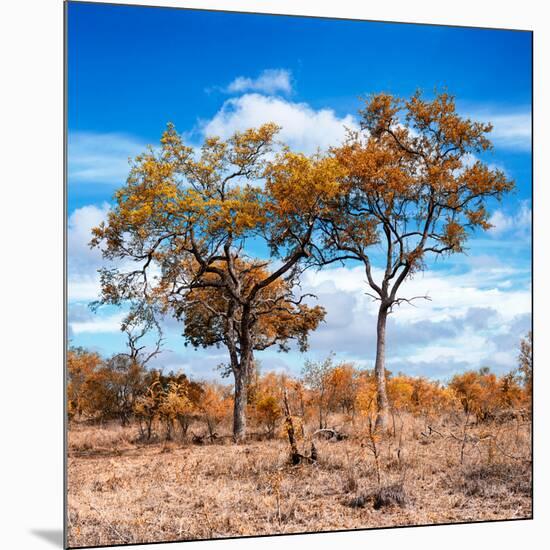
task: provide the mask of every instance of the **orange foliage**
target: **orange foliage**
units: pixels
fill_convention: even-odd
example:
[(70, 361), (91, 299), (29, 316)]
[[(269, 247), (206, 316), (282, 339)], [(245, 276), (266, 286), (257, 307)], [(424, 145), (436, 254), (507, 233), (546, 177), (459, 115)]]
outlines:
[(500, 378), (485, 368), (478, 371), (469, 371), (459, 375), (455, 375), (449, 384), (449, 388), (453, 390), (459, 399), (466, 414), (471, 414), (481, 421), (493, 418), (500, 411), (518, 406), (524, 396), (524, 392), (513, 374), (508, 374)]

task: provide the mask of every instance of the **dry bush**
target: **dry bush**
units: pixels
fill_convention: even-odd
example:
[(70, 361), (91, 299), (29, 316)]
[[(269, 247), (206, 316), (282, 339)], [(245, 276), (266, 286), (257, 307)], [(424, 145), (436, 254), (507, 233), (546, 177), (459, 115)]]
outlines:
[(68, 444), (69, 454), (76, 453), (86, 453), (91, 454), (95, 453), (118, 452), (125, 450), (133, 449), (136, 438), (137, 431), (135, 426), (121, 426), (113, 423), (109, 423), (103, 427), (98, 426), (82, 425), (73, 424), (68, 433)]
[(394, 506), (404, 507), (408, 501), (403, 482), (398, 482), (390, 485), (384, 485), (370, 492), (361, 494), (349, 500), (347, 504), (353, 508), (363, 508), (369, 505), (376, 510), (383, 508)]
[(459, 479), (456, 487), (463, 492), (467, 497), (476, 496), (487, 498), (496, 498), (512, 495), (529, 496), (531, 493), (531, 472), (530, 465), (518, 463), (497, 463), (493, 464), (485, 464), (472, 466), (465, 469)]

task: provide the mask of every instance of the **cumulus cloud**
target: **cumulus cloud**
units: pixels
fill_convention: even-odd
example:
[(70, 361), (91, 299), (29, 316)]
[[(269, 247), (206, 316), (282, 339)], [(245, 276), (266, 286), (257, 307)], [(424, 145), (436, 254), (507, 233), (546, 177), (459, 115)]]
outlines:
[[(507, 281), (525, 278), (523, 271), (511, 268), (483, 266), (473, 268), (462, 274), (454, 274), (448, 271), (427, 271), (406, 282), (400, 294), (404, 296), (431, 295), (432, 301), (417, 301), (415, 307), (403, 304), (389, 317), (387, 333), (387, 352), (388, 368), (394, 371), (422, 372), (422, 366), (431, 365), (428, 376), (442, 377), (456, 369), (475, 368), (485, 364), (503, 372), (513, 367), (516, 361), (515, 349), (520, 338), (528, 329), (531, 316), (531, 290), (522, 285), (502, 285)], [(376, 350), (376, 326), (377, 304), (365, 294), (368, 290), (363, 268), (356, 266), (335, 268), (306, 272), (302, 286), (303, 290), (315, 293), (319, 301), (327, 310), (326, 321), (310, 337), (311, 349), (320, 356), (331, 351), (372, 369)]]
[(356, 121), (350, 114), (339, 118), (332, 109), (313, 110), (308, 104), (292, 102), (282, 98), (251, 93), (226, 100), (221, 108), (212, 119), (202, 123), (202, 132), (206, 135), (214, 135), (227, 138), (236, 131), (240, 131), (269, 122), (274, 122), (283, 127), (278, 137), (294, 149), (307, 153), (315, 152), (319, 148), (323, 150), (332, 145), (336, 145), (344, 140), (346, 135), (346, 128), (356, 128)]
[(511, 149), (516, 149), (524, 151), (531, 149), (531, 114), (527, 112), (524, 113), (497, 114), (490, 117), (489, 119), (493, 125), (493, 130), (490, 136), (495, 145)]
[(257, 78), (252, 78), (241, 76), (238, 77), (229, 84), (225, 90), (229, 93), (241, 93), (249, 91), (258, 92), (262, 92), (270, 95), (279, 92), (288, 93), (292, 92), (291, 75), (290, 71), (283, 69), (268, 69), (261, 72)]
[(509, 232), (514, 233), (518, 236), (525, 236), (530, 235), (532, 215), (532, 211), (527, 201), (522, 201), (516, 212), (512, 213), (507, 213), (501, 209), (496, 210), (492, 215), (489, 221), (493, 226), (490, 231), (491, 235), (500, 236)]
[(493, 109), (483, 108), (473, 112), (469, 115), (472, 119), (485, 122), (489, 122), (493, 125), (493, 129), (489, 136), (489, 138), (497, 148), (509, 149), (524, 152), (530, 151), (531, 147), (531, 113), (527, 110), (522, 110), (514, 112), (503, 112)]
[(69, 273), (68, 282), (68, 300), (71, 302), (89, 302), (98, 299), (100, 290), (100, 284), (99, 275), (94, 269), (94, 272), (90, 274), (79, 274)]
[(100, 251), (96, 248), (91, 250), (89, 243), (92, 237), (91, 230), (105, 220), (110, 207), (109, 203), (105, 202), (99, 205), (88, 205), (74, 210), (70, 215), (68, 220), (67, 235), (68, 259), (68, 298), (70, 302), (81, 301), (89, 302), (98, 298), (100, 288), (98, 270), (104, 263)]
[(414, 362), (404, 358), (394, 359), (390, 359), (387, 363), (388, 370), (395, 374), (402, 372), (409, 375), (430, 378), (445, 381), (449, 380), (453, 375), (475, 368), (470, 363), (451, 357), (436, 357), (435, 359), (424, 361), (419, 360)]
[(108, 203), (104, 202), (100, 205), (87, 205), (73, 211), (68, 218), (67, 237), (68, 259), (68, 301), (73, 302), (88, 302), (98, 298), (100, 288), (98, 270), (104, 263), (99, 250), (90, 248), (89, 243), (92, 237), (91, 230), (105, 220), (110, 207)]
[(82, 182), (98, 184), (123, 184), (126, 180), (129, 170), (129, 160), (145, 150), (145, 143), (130, 135), (122, 133), (102, 133), (77, 131), (69, 132), (68, 147), (68, 178), (70, 184)]
[(182, 372), (194, 380), (219, 380), (220, 376), (217, 366), (228, 361), (228, 356), (222, 349), (218, 350), (214, 348), (208, 350), (196, 349), (189, 347), (181, 351), (175, 351), (170, 349), (166, 349), (156, 356), (148, 363), (148, 367), (162, 370), (165, 372)]
[(90, 267), (96, 269), (101, 263), (101, 254), (99, 250), (90, 248), (89, 243), (92, 237), (92, 228), (97, 226), (106, 219), (110, 206), (106, 201), (99, 205), (88, 205), (74, 210), (70, 215), (68, 219), (68, 231), (67, 238), (69, 271), (89, 274)]
[(125, 315), (124, 311), (106, 316), (94, 315), (86, 319), (76, 320), (69, 320), (70, 328), (73, 335), (77, 335), (86, 333), (90, 334), (107, 333), (117, 332), (120, 331), (121, 324)]

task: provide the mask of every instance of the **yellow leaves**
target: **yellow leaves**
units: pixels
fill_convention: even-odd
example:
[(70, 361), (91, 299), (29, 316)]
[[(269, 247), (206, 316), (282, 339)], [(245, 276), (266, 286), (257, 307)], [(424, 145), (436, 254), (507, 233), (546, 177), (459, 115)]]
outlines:
[(400, 104), (399, 100), (389, 94), (383, 93), (370, 96), (365, 101), (366, 105), (364, 109), (359, 111), (362, 118), (362, 127), (369, 130), (372, 135), (377, 136), (385, 129), (392, 125), (399, 110)]
[(97, 370), (102, 365), (102, 361), (100, 357), (97, 353), (84, 351), (86, 350), (78, 349), (69, 349), (67, 356), (67, 366), (69, 377), (77, 383), (83, 380)]
[(477, 209), (470, 209), (465, 212), (468, 219), (470, 225), (474, 227), (478, 226), (485, 230), (489, 229), (493, 226), (488, 222), (488, 213), (484, 206), (480, 205)]
[(412, 397), (414, 392), (414, 387), (410, 380), (404, 376), (398, 376), (396, 377), (392, 377), (388, 382), (387, 386), (388, 396), (394, 408), (400, 410), (410, 403)]
[(260, 189), (249, 186), (242, 188), (237, 186), (226, 193), (222, 199), (214, 197), (202, 202), (202, 213), (204, 226), (211, 235), (220, 232), (230, 232), (235, 238), (251, 231), (257, 231), (264, 225), (266, 218), (263, 193)]
[(135, 158), (126, 186), (115, 192), (116, 206), (110, 214), (106, 226), (94, 228), (92, 246), (105, 245), (104, 253), (108, 256), (142, 255), (142, 249), (150, 239), (156, 239), (159, 233), (176, 234), (185, 239), (190, 228), (204, 239), (217, 239), (224, 234), (237, 238), (247, 234), (259, 232), (266, 222), (265, 194), (260, 183), (253, 184), (253, 179), (262, 177), (266, 162), (265, 155), (269, 151), (279, 127), (271, 122), (258, 128), (236, 133), (226, 141), (216, 136), (205, 138), (198, 159), (194, 157), (192, 149), (184, 145), (173, 124), (168, 125), (160, 140), (160, 150), (149, 149)]
[(286, 216), (296, 216), (313, 219), (322, 213), (342, 191), (340, 179), (345, 173), (344, 168), (337, 160), (331, 157), (310, 157), (287, 150), (281, 154), (272, 162), (268, 163), (265, 171), (266, 185), (266, 191), (269, 197), (268, 208), (284, 222)]
[[(331, 149), (331, 154), (343, 167), (344, 175), (340, 177), (344, 191), (344, 212), (332, 211), (330, 215), (339, 232), (338, 246), (343, 250), (365, 248), (377, 242), (384, 242), (382, 229), (391, 227), (394, 234), (393, 252), (389, 253), (390, 261), (394, 261), (395, 245), (400, 245), (399, 260), (406, 262), (411, 272), (420, 267), (426, 249), (434, 253), (449, 252), (461, 252), (468, 235), (466, 230), (477, 228), (485, 230), (490, 227), (484, 204), (491, 197), (499, 198), (515, 186), (501, 171), (493, 169), (479, 160), (469, 166), (470, 154), (490, 148), (487, 137), (492, 125), (475, 122), (459, 116), (456, 110), (454, 97), (446, 93), (440, 94), (431, 100), (423, 98), (419, 91), (407, 100), (384, 94), (369, 97), (362, 112), (361, 129), (367, 131), (366, 135), (352, 131), (344, 145)], [(430, 232), (424, 240), (420, 238), (428, 227)], [(336, 243), (328, 238), (326, 243), (332, 247)]]
[(177, 132), (174, 125), (168, 122), (167, 127), (160, 140), (161, 146), (161, 158), (166, 162), (170, 163), (175, 168), (190, 159), (193, 153), (193, 149), (191, 147), (184, 145), (182, 138)]
[[(280, 131), (280, 127), (273, 123), (268, 123), (256, 128), (248, 129), (242, 132), (236, 132), (228, 142), (231, 147), (230, 159), (231, 163), (243, 169), (247, 168), (260, 154), (264, 154), (271, 151), (275, 136)], [(258, 170), (254, 170), (256, 176), (258, 176), (263, 163), (259, 163)]]
[(164, 394), (160, 403), (159, 412), (167, 418), (176, 419), (178, 416), (191, 413), (195, 410), (195, 406), (187, 396), (187, 386), (173, 381), (169, 383), (168, 389)]
[(473, 166), (466, 168), (460, 176), (459, 181), (460, 185), (467, 187), (473, 194), (482, 195), (493, 195), (499, 198), (505, 192), (512, 190), (514, 186), (514, 182), (506, 178), (505, 174), (500, 170), (495, 170), (491, 169), (480, 161), (477, 161)]
[(157, 412), (158, 408), (157, 399), (156, 401), (155, 397), (149, 394), (150, 395), (140, 395), (136, 400), (134, 407), (134, 413), (139, 417), (145, 418), (155, 416)]
[[(185, 317), (185, 336), (195, 345), (209, 345), (228, 337), (226, 320), (229, 316), (237, 325), (242, 321), (243, 306), (245, 302), (254, 320), (250, 334), (255, 349), (264, 349), (276, 343), (283, 347), (288, 339), (296, 339), (301, 350), (305, 350), (307, 346), (307, 334), (318, 326), (325, 316), (325, 309), (319, 306), (310, 307), (304, 304), (296, 304), (292, 299), (292, 284), (282, 278), (278, 278), (262, 288), (251, 297), (256, 285), (263, 282), (271, 276), (271, 272), (267, 267), (266, 262), (245, 260), (234, 257), (230, 266), (224, 261), (217, 261), (212, 266), (216, 272), (206, 272), (199, 281), (204, 285), (220, 284), (222, 286), (207, 286), (190, 290), (186, 295), (181, 311)], [(231, 277), (238, 286), (241, 303), (233, 298), (224, 282), (225, 277)]]
[(480, 420), (490, 418), (495, 412), (504, 407), (516, 406), (521, 399), (525, 397), (513, 373), (505, 374), (499, 378), (487, 368), (483, 368), (478, 371), (469, 371), (459, 375), (455, 375), (447, 388), (453, 392), (462, 405), (465, 412), (473, 414)]
[(443, 244), (450, 249), (449, 252), (461, 252), (463, 243), (467, 239), (466, 231), (463, 225), (451, 219), (450, 218), (444, 226), (440, 239)]
[(232, 399), (225, 395), (222, 388), (212, 384), (206, 386), (198, 406), (200, 411), (206, 416), (208, 421), (215, 424), (220, 422), (230, 413), (232, 405)]
[(332, 149), (332, 153), (345, 170), (344, 179), (352, 183), (349, 191), (353, 192), (355, 189), (366, 194), (375, 194), (382, 197), (387, 204), (392, 204), (395, 198), (413, 195), (416, 189), (416, 184), (410, 162), (403, 162), (407, 154), (397, 148), (388, 146), (371, 137), (365, 143), (359, 140), (347, 143), (341, 147)]
[(282, 416), (281, 401), (279, 392), (267, 393), (262, 392), (257, 398), (254, 407), (254, 411), (257, 421), (265, 426), (269, 434), (272, 435), (277, 422)]
[(356, 400), (356, 404), (359, 414), (367, 418), (371, 415), (376, 412), (376, 386), (373, 380), (361, 384), (357, 393)]

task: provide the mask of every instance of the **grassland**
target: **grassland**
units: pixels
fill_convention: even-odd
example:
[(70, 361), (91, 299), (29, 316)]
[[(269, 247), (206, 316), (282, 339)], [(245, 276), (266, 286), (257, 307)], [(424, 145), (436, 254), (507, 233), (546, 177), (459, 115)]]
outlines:
[[(411, 525), (531, 518), (531, 426), (528, 420), (517, 418), (476, 425), (457, 418), (428, 423), (425, 419), (405, 416), (398, 420), (396, 431), (375, 440), (375, 453), (362, 425), (344, 425), (340, 430), (348, 436), (339, 441), (314, 438), (318, 458), (316, 462), (290, 466), (288, 443), (282, 434), (273, 439), (257, 439), (236, 446), (227, 436), (199, 445), (180, 437), (170, 441), (156, 440), (146, 443), (140, 440), (138, 426), (72, 424), (69, 433), (68, 482), (68, 542), (71, 547), (97, 545), (197, 539)], [(311, 443), (308, 439), (300, 442), (305, 454)], [(315, 426), (308, 426), (304, 433), (313, 433)]]

